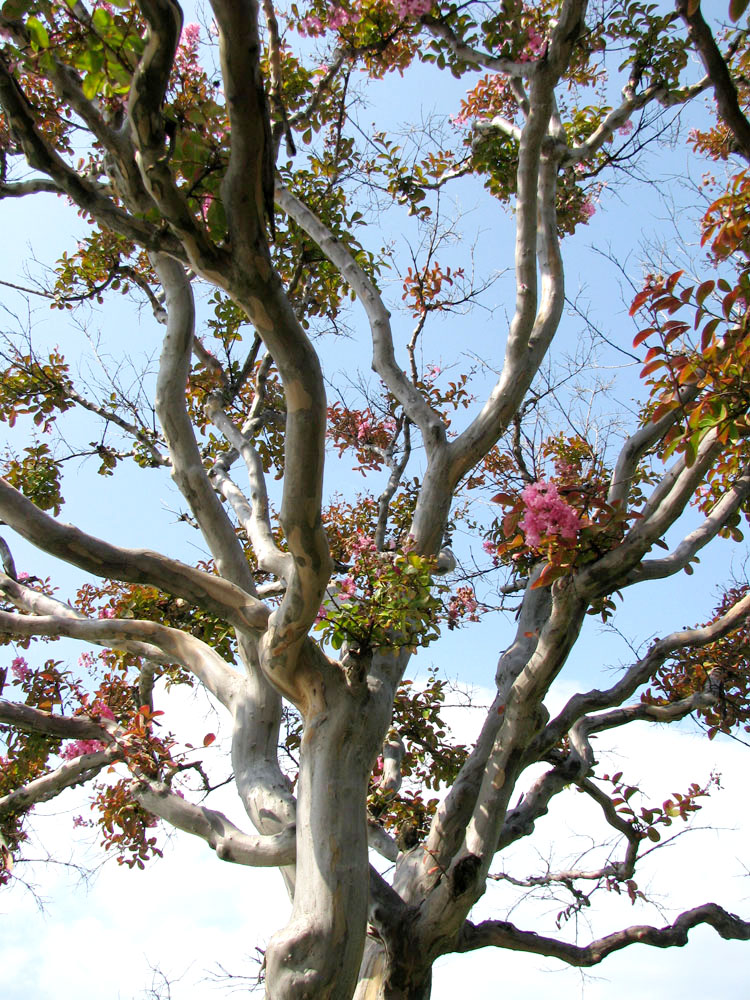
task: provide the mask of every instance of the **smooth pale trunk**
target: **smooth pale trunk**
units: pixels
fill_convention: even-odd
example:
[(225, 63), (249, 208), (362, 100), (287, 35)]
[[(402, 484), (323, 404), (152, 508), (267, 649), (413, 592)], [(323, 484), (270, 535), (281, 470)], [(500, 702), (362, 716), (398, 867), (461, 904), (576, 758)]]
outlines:
[(267, 974), (267, 996), (273, 1000), (323, 1000), (349, 1000), (355, 989), (365, 941), (369, 895), (369, 866), (366, 821), (366, 799), (369, 776), (389, 718), (384, 699), (373, 698), (364, 683), (357, 694), (341, 683), (333, 694), (325, 690), (325, 705), (306, 721), (301, 750), (297, 811), (297, 876), (292, 915), (289, 924), (273, 937), (266, 954)]

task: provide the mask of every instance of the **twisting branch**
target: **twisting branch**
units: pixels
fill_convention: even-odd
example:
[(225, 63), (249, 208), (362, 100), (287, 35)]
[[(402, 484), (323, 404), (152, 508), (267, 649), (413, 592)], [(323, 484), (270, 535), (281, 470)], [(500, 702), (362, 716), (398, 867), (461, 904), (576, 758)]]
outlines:
[(128, 100), (127, 113), (137, 151), (136, 158), (145, 187), (162, 215), (178, 238), (182, 253), (171, 255), (183, 261), (186, 253), (191, 265), (197, 269), (216, 266), (220, 257), (226, 254), (217, 249), (192, 214), (182, 193), (178, 188), (169, 166), (162, 108), (182, 26), (182, 10), (174, 0), (140, 0), (139, 6), (148, 26), (143, 53), (132, 79)]
[(400, 459), (395, 461), (393, 454), (398, 428), (394, 431), (394, 435), (385, 452), (386, 463), (390, 469), (390, 474), (386, 486), (378, 498), (378, 516), (374, 536), (376, 548), (380, 551), (384, 546), (390, 508), (390, 503), (402, 479), (411, 456), (411, 435), (409, 418), (405, 416), (402, 427), (403, 437), (403, 451)]
[(50, 193), (59, 194), (63, 193), (59, 185), (51, 180), (33, 179), (27, 181), (0, 183), (0, 198), (16, 198), (39, 193)]
[(35, 804), (47, 801), (57, 796), (62, 790), (78, 785), (91, 779), (107, 767), (124, 756), (124, 751), (115, 743), (105, 749), (83, 755), (67, 761), (51, 772), (33, 780), (0, 798), (0, 816), (26, 809)]
[(88, 212), (104, 227), (120, 234), (151, 250), (163, 250), (181, 260), (186, 255), (180, 242), (157, 227), (122, 210), (94, 184), (67, 165), (60, 155), (48, 145), (37, 128), (35, 116), (29, 103), (9, 69), (5, 59), (0, 56), (0, 102), (29, 165), (45, 174), (84, 211)]
[(535, 780), (517, 805), (506, 813), (498, 841), (497, 850), (501, 851), (516, 841), (533, 833), (536, 821), (547, 813), (550, 801), (567, 785), (581, 780), (587, 766), (578, 755), (570, 753), (565, 759)]
[(684, 946), (687, 942), (689, 930), (702, 924), (711, 925), (724, 940), (750, 940), (750, 923), (731, 913), (714, 903), (708, 903), (682, 913), (674, 923), (661, 928), (645, 925), (632, 926), (596, 940), (586, 946), (579, 946), (519, 929), (507, 921), (486, 921), (476, 925), (467, 920), (458, 939), (456, 950), (462, 952), (472, 951), (478, 948), (492, 946), (552, 957), (577, 967), (590, 967), (598, 964), (611, 953), (637, 943), (663, 948)]
[[(0, 591), (16, 608), (27, 613), (40, 616), (56, 616), (78, 620), (86, 620), (85, 616), (69, 605), (62, 602), (15, 580), (8, 576), (0, 574)], [(157, 647), (146, 643), (131, 641), (128, 645), (128, 651), (140, 657), (160, 659), (161, 653)], [(107, 645), (99, 641), (97, 645)]]
[[(59, 99), (71, 107), (84, 123), (105, 151), (104, 164), (117, 191), (132, 211), (147, 211), (151, 205), (139, 173), (128, 129), (113, 127), (102, 114), (98, 103), (88, 99), (84, 94), (82, 81), (78, 72), (55, 57), (52, 51), (47, 51), (46, 67)], [(20, 20), (0, 16), (0, 25), (21, 48), (28, 48), (31, 40), (27, 28)], [(81, 3), (69, 4), (69, 13), (90, 29), (92, 18)]]
[[(530, 81), (530, 109), (519, 144), (517, 173), (515, 266), (516, 278), (516, 304), (508, 335), (504, 364), (500, 377), (480, 412), (463, 432), (448, 444), (446, 454), (427, 471), (415, 514), (412, 530), (420, 546), (433, 551), (438, 545), (436, 535), (446, 520), (453, 488), (501, 436), (520, 405), (557, 329), (564, 304), (564, 276), (557, 232), (556, 194), (557, 154), (547, 147), (558, 131), (553, 120), (554, 88), (576, 35), (584, 4), (572, 1), (565, 4), (554, 35), (568, 40), (555, 48), (555, 57), (532, 75)], [(541, 302), (538, 295), (537, 265), (541, 276)]]
[[(550, 612), (551, 596), (547, 588), (527, 589), (520, 611), (514, 640), (499, 658), (496, 674), (497, 693), (487, 712), (480, 734), (472, 751), (444, 800), (437, 808), (426, 844), (429, 853), (441, 867), (447, 868), (460, 846), (483, 786), (486, 769), (502, 724), (506, 705), (513, 685), (537, 648), (540, 631)], [(538, 574), (538, 569), (529, 581), (532, 585)]]
[(592, 689), (588, 692), (574, 695), (554, 720), (549, 723), (538, 739), (530, 748), (530, 756), (537, 760), (560, 740), (578, 720), (592, 712), (620, 705), (651, 679), (658, 668), (677, 651), (701, 648), (729, 634), (746, 620), (750, 612), (750, 594), (746, 594), (723, 615), (714, 622), (699, 628), (676, 631), (663, 639), (656, 640), (646, 655), (630, 667), (616, 684), (605, 690)]
[(671, 575), (685, 568), (698, 552), (708, 544), (730, 520), (750, 495), (750, 465), (746, 465), (739, 477), (715, 505), (701, 524), (687, 535), (672, 552), (660, 559), (644, 560), (628, 579), (628, 583), (649, 579), (660, 579)]
[(289, 120), (290, 127), (296, 128), (311, 120), (343, 65), (352, 57), (353, 51), (347, 46), (339, 46), (334, 51), (332, 56), (328, 61), (328, 66), (327, 70), (320, 79), (307, 103), (294, 114)]
[(203, 464), (186, 404), (185, 395), (194, 341), (195, 314), (192, 288), (181, 264), (163, 255), (152, 255), (152, 263), (165, 291), (168, 320), (160, 362), (156, 391), (156, 411), (166, 439), (172, 462), (172, 475), (198, 524), (216, 562), (220, 575), (250, 593), (254, 593), (254, 580), (233, 526), (213, 488)]
[(272, 0), (262, 0), (262, 4), (268, 33), (270, 82), (270, 95), (274, 110), (279, 120), (277, 127), (277, 136), (284, 134), (286, 141), (286, 151), (288, 156), (292, 157), (296, 154), (296, 150), (292, 133), (283, 99), (282, 74), (281, 41), (278, 24)]
[(231, 146), (229, 162), (221, 185), (221, 194), (224, 205), (232, 208), (226, 214), (233, 255), (256, 265), (258, 249), (265, 246), (265, 220), (267, 215), (273, 229), (274, 154), (266, 94), (260, 65), (261, 48), (257, 19), (258, 3), (238, 3), (233, 0), (210, 0), (218, 29), (221, 64), (231, 131)]
[[(624, 506), (627, 502), (639, 462), (648, 451), (663, 438), (666, 433), (682, 416), (682, 404), (655, 421), (650, 421), (629, 437), (625, 442), (619, 453), (612, 475), (607, 500), (608, 504)], [(698, 395), (698, 389), (693, 386), (682, 386), (677, 390), (679, 403), (684, 404), (693, 400)]]
[(561, 163), (565, 166), (586, 161), (603, 146), (612, 139), (615, 131), (631, 119), (634, 113), (655, 101), (666, 107), (687, 103), (708, 88), (709, 84), (708, 76), (699, 81), (678, 91), (671, 92), (659, 84), (651, 85), (636, 95), (626, 86), (624, 93), (625, 100), (608, 114), (594, 132), (583, 142), (567, 151), (561, 158)]
[(245, 834), (221, 812), (196, 805), (172, 792), (165, 784), (141, 777), (131, 783), (130, 789), (134, 797), (143, 808), (176, 828), (205, 840), (221, 860), (234, 863), (259, 867), (288, 865), (294, 861), (296, 851), (294, 826), (288, 827), (282, 832), (266, 836)]
[(12, 636), (37, 636), (64, 637), (104, 643), (109, 647), (128, 649), (132, 640), (139, 644), (145, 642), (162, 651), (156, 662), (168, 664), (176, 661), (192, 672), (221, 703), (230, 708), (237, 691), (240, 675), (214, 652), (212, 648), (190, 634), (146, 620), (130, 619), (78, 619), (55, 615), (31, 616), (0, 612), (0, 634)]
[(477, 68), (492, 69), (502, 74), (518, 80), (532, 76), (536, 72), (537, 65), (534, 61), (518, 62), (482, 51), (461, 41), (452, 29), (440, 19), (427, 15), (422, 17), (421, 21), (430, 33), (446, 42), (448, 46), (458, 59)]
[(720, 702), (719, 696), (710, 692), (697, 692), (678, 701), (663, 705), (644, 703), (636, 703), (596, 715), (584, 716), (571, 729), (570, 738), (578, 753), (585, 757), (590, 764), (594, 762), (594, 754), (588, 739), (592, 734), (623, 726), (636, 721), (646, 721), (664, 723), (679, 721), (698, 710), (714, 707)]
[[(284, 581), (291, 576), (293, 564), (291, 555), (279, 549), (273, 536), (268, 499), (262, 462), (257, 450), (251, 444), (248, 435), (235, 426), (221, 406), (217, 394), (208, 401), (206, 408), (207, 415), (232, 446), (242, 457), (247, 470), (250, 484), (250, 504), (220, 467), (220, 462), (215, 466), (213, 472), (221, 490), (232, 505), (253, 546), (260, 569), (272, 573)], [(256, 396), (256, 402), (263, 397)], [(270, 355), (265, 356), (270, 363)]]
[(218, 615), (243, 630), (250, 629), (262, 630), (266, 627), (269, 611), (265, 605), (231, 583), (212, 574), (201, 571), (155, 552), (137, 549), (124, 549), (85, 533), (73, 526), (60, 523), (42, 511), (4, 480), (0, 478), (0, 517), (16, 532), (36, 547), (98, 576), (134, 583), (146, 583), (182, 597)]
[(611, 876), (623, 881), (632, 877), (638, 857), (639, 847), (643, 841), (642, 835), (618, 813), (610, 797), (591, 780), (585, 778), (577, 783), (579, 788), (599, 806), (608, 825), (624, 837), (627, 843), (624, 861), (611, 863), (599, 872), (593, 873), (587, 873), (584, 877), (592, 878)]
[(109, 741), (110, 737), (105, 722), (98, 723), (81, 716), (62, 716), (23, 704), (11, 702), (0, 698), (0, 723), (13, 726), (27, 732), (33, 732), (60, 739)]
[(622, 543), (612, 549), (577, 575), (577, 586), (580, 592), (594, 597), (612, 591), (630, 583), (631, 574), (636, 578), (641, 560), (648, 551), (677, 520), (683, 512), (722, 448), (715, 429), (710, 429), (700, 443), (695, 461), (690, 466), (683, 455), (666, 471), (648, 499), (635, 525), (630, 529)]
[(383, 380), (392, 394), (401, 404), (409, 417), (421, 430), (428, 453), (445, 445), (445, 428), (439, 414), (431, 408), (422, 394), (407, 378), (395, 358), (389, 313), (378, 290), (347, 249), (312, 211), (283, 186), (277, 185), (275, 195), (278, 204), (318, 245), (329, 260), (338, 268), (361, 302), (369, 320), (373, 347), (373, 367)]

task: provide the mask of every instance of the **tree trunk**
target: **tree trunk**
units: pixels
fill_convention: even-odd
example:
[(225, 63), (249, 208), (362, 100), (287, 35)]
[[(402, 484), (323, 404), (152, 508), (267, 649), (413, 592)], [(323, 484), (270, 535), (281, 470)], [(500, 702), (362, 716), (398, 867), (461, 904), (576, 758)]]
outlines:
[(369, 897), (369, 863), (366, 818), (366, 801), (369, 777), (391, 716), (392, 686), (363, 675), (350, 686), (340, 665), (329, 664), (320, 657), (318, 680), (311, 684), (300, 753), (300, 768), (297, 789), (297, 832), (296, 883), (291, 921), (271, 939), (266, 955), (268, 997), (276, 1000), (350, 1000), (355, 989), (365, 943)]
[(429, 1000), (431, 993), (431, 966), (425, 967), (420, 959), (422, 951), (407, 933), (401, 940), (405, 946), (399, 949), (401, 959), (397, 962), (387, 954), (383, 944), (371, 938), (367, 940), (360, 970), (359, 980), (353, 1000)]

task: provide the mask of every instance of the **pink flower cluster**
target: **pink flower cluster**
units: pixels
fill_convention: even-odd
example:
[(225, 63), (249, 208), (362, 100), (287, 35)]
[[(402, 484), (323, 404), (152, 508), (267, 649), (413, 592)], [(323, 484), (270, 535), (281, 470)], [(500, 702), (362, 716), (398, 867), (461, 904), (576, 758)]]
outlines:
[(581, 526), (580, 515), (561, 498), (555, 485), (540, 479), (538, 482), (528, 485), (522, 492), (521, 496), (526, 506), (526, 510), (519, 524), (525, 535), (527, 544), (533, 547), (538, 547), (544, 538), (555, 536), (572, 541), (576, 539), (577, 532)]
[(332, 9), (329, 13), (327, 22), (329, 27), (334, 29), (338, 29), (358, 19), (360, 15), (356, 10), (347, 11), (342, 8), (337, 6)]
[(523, 52), (520, 57), (520, 61), (527, 61), (538, 58), (544, 54), (546, 42), (543, 36), (537, 32), (533, 26), (529, 26), (527, 33), (528, 41)]
[(60, 753), (60, 757), (66, 760), (71, 760), (83, 755), (96, 752), (103, 750), (105, 745), (101, 741), (95, 740), (79, 740), (69, 743)]
[(198, 69), (198, 50), (201, 28), (197, 23), (189, 23), (183, 28), (177, 50), (175, 63), (178, 70), (181, 74), (188, 74)]
[(373, 425), (371, 417), (364, 414), (357, 427), (357, 440), (359, 444), (369, 440), (372, 434)]
[(324, 27), (320, 18), (315, 15), (310, 15), (299, 23), (298, 29), (301, 36), (307, 36), (314, 37), (322, 34)]
[(185, 25), (182, 31), (179, 44), (191, 49), (195, 48), (198, 44), (200, 39), (200, 25), (196, 23), (190, 23)]
[(581, 214), (583, 218), (587, 220), (591, 218), (595, 213), (596, 209), (590, 198), (587, 198), (581, 205)]
[(432, 6), (432, 0), (393, 0), (392, 6), (401, 19), (412, 18), (416, 19), (428, 13)]
[(457, 628), (461, 620), (479, 621), (479, 605), (474, 592), (470, 586), (463, 586), (458, 588), (456, 592), (451, 598), (448, 607), (447, 625), (450, 630)]
[(11, 672), (16, 679), (22, 682), (28, 680), (32, 672), (26, 661), (23, 657), (15, 657), (11, 663)]
[(351, 558), (355, 560), (360, 556), (366, 553), (376, 552), (377, 551), (375, 542), (373, 538), (359, 531), (351, 547)]

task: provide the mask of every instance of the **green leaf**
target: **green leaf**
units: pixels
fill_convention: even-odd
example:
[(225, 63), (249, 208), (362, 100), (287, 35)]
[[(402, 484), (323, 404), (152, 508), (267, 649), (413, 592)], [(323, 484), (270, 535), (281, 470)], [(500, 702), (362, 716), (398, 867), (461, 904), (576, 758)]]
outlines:
[(33, 16), (28, 18), (26, 25), (31, 39), (32, 45), (35, 49), (45, 49), (49, 47), (50, 43), (49, 35), (45, 26), (38, 18)]
[(103, 89), (107, 81), (106, 75), (101, 72), (88, 73), (84, 79), (82, 89), (85, 97), (90, 100), (97, 96)]
[[(745, 12), (750, 2), (750, 0), (730, 0), (729, 11), (729, 16), (733, 21), (737, 21)], [(695, 0), (691, 1), (695, 4)]]
[(92, 18), (92, 24), (96, 31), (104, 35), (113, 23), (112, 15), (104, 8), (97, 8), (94, 12)]

